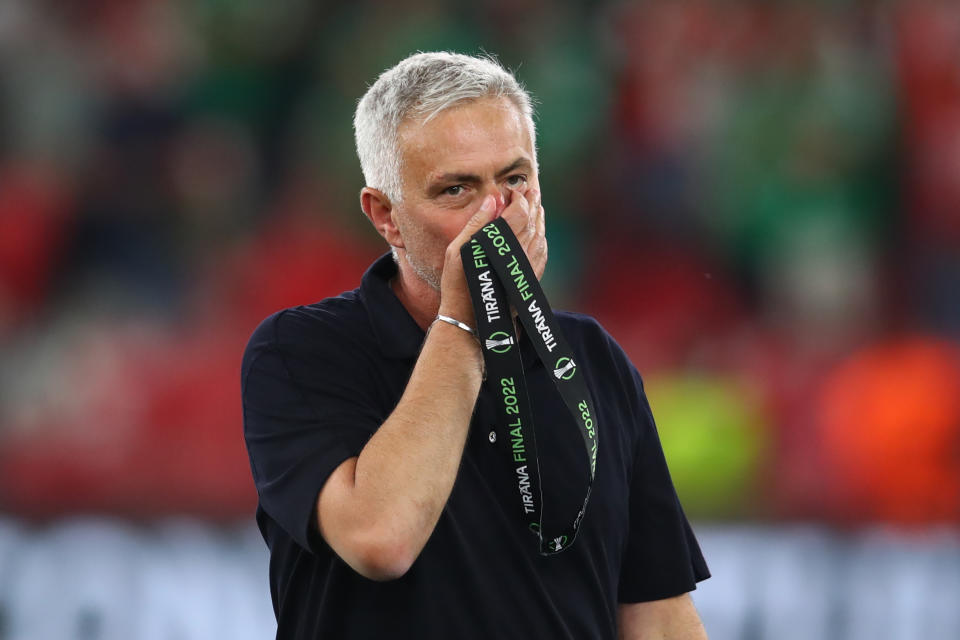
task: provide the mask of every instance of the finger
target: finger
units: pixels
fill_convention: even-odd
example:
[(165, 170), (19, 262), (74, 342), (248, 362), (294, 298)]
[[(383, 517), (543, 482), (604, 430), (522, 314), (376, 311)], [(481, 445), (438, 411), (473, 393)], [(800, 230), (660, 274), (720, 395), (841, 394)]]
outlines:
[(472, 235), (478, 231), (485, 225), (494, 219), (497, 210), (496, 199), (492, 196), (487, 196), (482, 203), (480, 207), (467, 222), (461, 231), (451, 243), (448, 248), (448, 254), (451, 250), (459, 254), (460, 248), (470, 239)]
[(527, 247), (529, 253), (532, 248), (536, 245), (539, 239), (543, 237), (545, 230), (544, 210), (541, 204), (541, 196), (539, 190), (532, 190), (533, 194), (529, 199), (532, 215), (530, 216), (529, 231), (530, 236)]
[(502, 213), (502, 217), (507, 221), (512, 231), (516, 235), (522, 246), (526, 246), (529, 240), (530, 231), (528, 227), (530, 220), (530, 205), (526, 195), (515, 189), (510, 189), (511, 200)]
[(538, 279), (542, 278), (548, 258), (548, 246), (545, 234), (545, 211), (540, 205), (537, 216), (537, 230), (531, 248), (528, 253)]
[(531, 247), (534, 253), (538, 253), (541, 247), (541, 245), (545, 243), (545, 216), (543, 208), (539, 207), (538, 213), (536, 217), (536, 229), (531, 243)]
[(538, 189), (529, 189), (524, 196), (527, 201), (528, 221), (527, 233), (532, 237), (535, 236), (536, 232), (537, 216), (539, 215), (540, 205), (540, 193)]

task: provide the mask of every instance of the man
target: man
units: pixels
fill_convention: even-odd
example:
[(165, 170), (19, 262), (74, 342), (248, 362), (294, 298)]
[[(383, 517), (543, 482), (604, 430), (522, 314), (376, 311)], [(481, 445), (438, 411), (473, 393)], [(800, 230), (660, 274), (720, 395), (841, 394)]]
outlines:
[[(496, 216), (508, 223), (540, 278), (547, 260), (530, 98), (511, 75), (493, 61), (445, 53), (414, 54), (380, 76), (358, 105), (355, 124), (358, 153), (367, 184), (360, 196), (363, 211), (393, 251), (370, 266), (359, 289), (312, 305), (285, 310), (265, 320), (252, 336), (242, 363), (245, 436), (259, 496), (258, 523), (271, 552), (271, 588), (281, 638), (649, 638), (701, 639), (706, 636), (687, 593), (709, 574), (671, 484), (639, 376), (614, 341), (594, 321), (582, 315), (557, 313), (558, 324), (573, 348), (595, 402), (600, 444), (593, 491), (575, 543), (557, 555), (543, 556), (519, 514), (509, 459), (509, 436), (496, 424), (493, 387), (483, 380), (484, 366), (459, 248)], [(572, 519), (582, 501), (589, 468), (572, 417), (551, 387), (550, 372), (534, 357), (530, 341), (521, 335), (520, 344), (537, 432), (544, 507), (544, 529)]]

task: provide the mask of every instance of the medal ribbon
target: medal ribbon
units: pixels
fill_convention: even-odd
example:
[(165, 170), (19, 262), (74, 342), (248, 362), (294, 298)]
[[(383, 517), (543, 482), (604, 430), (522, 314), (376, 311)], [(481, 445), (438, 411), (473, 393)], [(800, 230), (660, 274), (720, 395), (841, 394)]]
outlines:
[[(572, 545), (577, 535), (590, 495), (595, 475), (597, 456), (597, 427), (594, 403), (572, 351), (562, 334), (537, 278), (513, 232), (501, 217), (482, 227), (461, 249), (461, 256), (472, 300), (489, 384), (493, 386), (497, 399), (497, 420), (508, 441), (507, 451), (514, 471), (521, 512), (531, 531), (536, 534), (541, 555), (556, 554)], [(511, 306), (516, 310), (518, 318), (576, 423), (582, 437), (590, 471), (588, 484), (582, 506), (571, 524), (562, 531), (547, 533), (542, 530), (543, 502), (533, 420), (518, 342), (511, 312)]]

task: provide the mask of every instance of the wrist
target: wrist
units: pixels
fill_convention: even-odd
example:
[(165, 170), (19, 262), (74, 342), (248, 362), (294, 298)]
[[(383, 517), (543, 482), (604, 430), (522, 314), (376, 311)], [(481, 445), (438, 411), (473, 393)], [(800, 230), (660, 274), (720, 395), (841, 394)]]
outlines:
[(436, 318), (431, 324), (428, 330), (428, 337), (439, 331), (438, 337), (447, 347), (455, 349), (451, 353), (459, 353), (461, 358), (466, 353), (455, 346), (459, 344), (464, 345), (469, 352), (471, 361), (475, 360), (481, 375), (485, 377), (481, 344), (480, 340), (476, 331), (467, 325), (465, 329), (457, 324)]
[(458, 328), (472, 336), (474, 338), (479, 340), (478, 333), (474, 327), (455, 318), (442, 313), (438, 313), (433, 322), (433, 323), (442, 322)]
[(467, 300), (466, 304), (446, 304), (441, 300), (436, 316), (444, 316), (466, 325), (474, 332), (476, 328), (476, 322), (471, 301)]

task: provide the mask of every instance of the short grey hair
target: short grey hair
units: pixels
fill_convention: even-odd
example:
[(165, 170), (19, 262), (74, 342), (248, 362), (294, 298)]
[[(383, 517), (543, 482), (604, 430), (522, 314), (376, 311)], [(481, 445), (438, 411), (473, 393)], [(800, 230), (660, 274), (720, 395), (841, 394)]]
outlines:
[(492, 56), (477, 57), (447, 52), (422, 52), (410, 56), (383, 72), (359, 101), (354, 120), (356, 147), (366, 185), (381, 191), (394, 202), (400, 202), (402, 195), (402, 156), (399, 143), (399, 127), (407, 119), (417, 119), (425, 123), (442, 111), (462, 103), (486, 97), (506, 97), (518, 108), (527, 125), (536, 164), (536, 135), (533, 118), (533, 100), (520, 82)]

